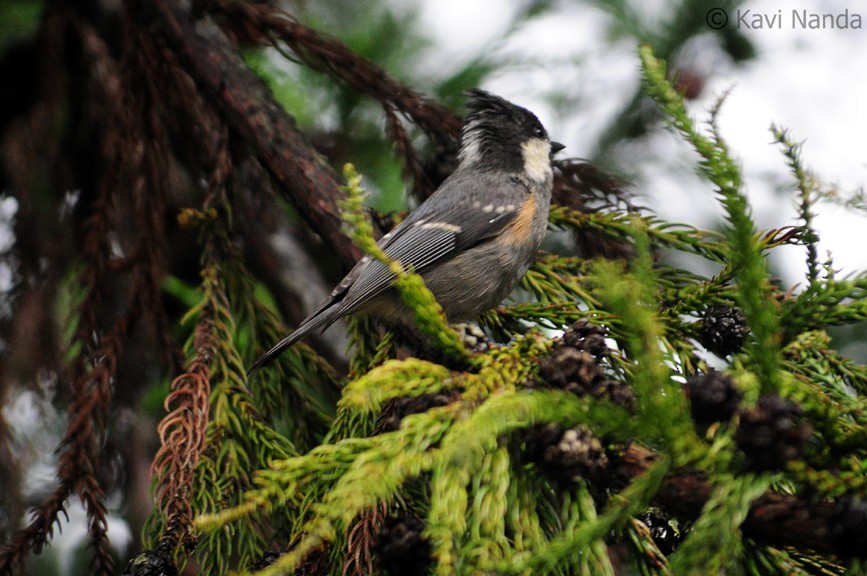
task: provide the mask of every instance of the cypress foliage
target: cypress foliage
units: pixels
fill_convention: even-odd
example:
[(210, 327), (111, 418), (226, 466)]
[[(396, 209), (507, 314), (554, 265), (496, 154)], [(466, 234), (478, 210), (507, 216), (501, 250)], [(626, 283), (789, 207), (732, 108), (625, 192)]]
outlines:
[[(483, 316), (482, 325), (502, 343), (485, 352), (469, 353), (443, 322), (441, 313), (417, 277), (400, 269), (400, 292), (448, 358), (469, 359), (469, 367), (457, 369), (414, 358), (392, 360), (393, 340), (358, 349), (367, 370), (346, 382), (331, 429), (323, 443), (306, 453), (272, 457), (236, 506), (203, 507), (194, 527), (204, 535), (251, 528), (264, 518), (288, 529), (274, 540), (290, 543), (282, 555), (256, 574), (312, 573), (303, 568), (312, 556), (322, 556), (316, 573), (365, 572), (352, 558), (373, 558), (370, 568), (387, 573), (423, 569), (436, 573), (613, 574), (625, 557), (643, 574), (698, 574), (740, 572), (755, 574), (834, 574), (859, 564), (851, 542), (865, 491), (865, 369), (833, 352), (825, 327), (864, 319), (861, 277), (837, 279), (830, 262), (819, 266), (809, 215), (816, 195), (787, 136), (775, 129), (799, 184), (802, 226), (759, 233), (751, 218), (739, 167), (711, 119), (709, 133), (700, 132), (667, 80), (663, 64), (641, 48), (646, 85), (673, 125), (699, 152), (701, 166), (727, 213), (728, 227), (720, 234), (664, 222), (651, 215), (610, 211), (585, 214), (561, 206), (552, 209), (551, 226), (629, 242), (634, 255), (628, 262), (542, 254), (521, 284), (528, 301), (503, 306)], [(802, 290), (780, 296), (769, 283), (766, 253), (786, 243), (805, 246), (808, 274)], [(700, 344), (705, 314), (736, 317), (738, 345), (725, 348), (723, 372), (711, 372)], [(360, 206), (360, 178), (347, 167), (345, 217), (363, 251), (381, 259)], [(690, 252), (722, 265), (722, 271), (711, 278), (654, 263), (653, 253), (662, 248)], [(418, 407), (382, 433), (373, 433), (377, 419), (396, 399), (419, 398)], [(661, 539), (660, 516), (679, 534), (674, 542)], [(540, 328), (565, 328), (579, 321), (574, 331), (552, 338)], [(629, 398), (605, 393), (606, 382), (629, 389)], [(362, 523), (367, 535), (351, 537)], [(447, 394), (432, 405), (424, 399)]]
[[(344, 100), (363, 98), (376, 104), (414, 201), (427, 197), (453, 162), (461, 120), (452, 110), (395, 80), (379, 66), (269, 4), (240, 1), (126, 0), (106, 22), (68, 3), (48, 1), (40, 38), (80, 47), (59, 58), (47, 49), (42, 74), (61, 83), (66, 100), (46, 90), (0, 142), (3, 157), (25, 158), (8, 179), (23, 201), (16, 231), (25, 274), (46, 280), (28, 288), (15, 313), (52, 327), (60, 311), (33, 303), (48, 300), (71, 317), (60, 339), (31, 354), (69, 381), (69, 418), (57, 459), (58, 483), (0, 549), (0, 575), (10, 574), (50, 541), (73, 496), (84, 504), (93, 575), (116, 574), (108, 532), (108, 487), (101, 453), (119, 404), (138, 402), (138, 386), (171, 372), (151, 471), (154, 507), (141, 536), (147, 549), (127, 566), (128, 575), (176, 574), (196, 567), (204, 574), (316, 575), (407, 574), (702, 574), (862, 574), (867, 554), (867, 368), (836, 350), (828, 329), (867, 321), (867, 275), (838, 272), (831, 256), (821, 260), (814, 220), (818, 201), (838, 201), (803, 165), (800, 146), (783, 127), (770, 128), (792, 177), (799, 223), (759, 231), (745, 193), (742, 170), (715, 123), (722, 97), (704, 125), (691, 118), (662, 61), (646, 46), (640, 48), (644, 88), (670, 127), (695, 150), (708, 194), (718, 201), (727, 219), (720, 232), (667, 221), (626, 201), (617, 180), (578, 160), (558, 160), (549, 228), (579, 241), (583, 251), (541, 252), (511, 299), (480, 317), (478, 327), (452, 328), (419, 276), (381, 253), (374, 237), (400, 215), (369, 216), (360, 174), (351, 163), (336, 173), (270, 91), (284, 81), (258, 52), (243, 55), (239, 47), (270, 47), (340, 86)], [(367, 254), (395, 270), (397, 288), (430, 344), (428, 350), (362, 316), (348, 319), (349, 359), (317, 342), (297, 344), (249, 381), (244, 369), (304, 314), (272, 275), (277, 254), (257, 226), (260, 218), (288, 216), (310, 225), (297, 237), (334, 253), (344, 268)], [(776, 287), (769, 276), (768, 255), (786, 245), (805, 252), (806, 277), (790, 290)], [(664, 252), (686, 254), (716, 266), (713, 276), (656, 257)], [(80, 205), (66, 218), (46, 190), (80, 189)], [(685, 3), (670, 22), (673, 27), (706, 30), (693, 3)], [(635, 128), (630, 118), (603, 138), (602, 151)], [(484, 76), (487, 64), (474, 62), (455, 83)], [(51, 243), (35, 240), (33, 230), (58, 230)], [(431, 143), (424, 163), (415, 135)], [(669, 57), (679, 44), (654, 42)], [(863, 194), (849, 204), (864, 211)], [(636, 23), (623, 6), (623, 23)]]

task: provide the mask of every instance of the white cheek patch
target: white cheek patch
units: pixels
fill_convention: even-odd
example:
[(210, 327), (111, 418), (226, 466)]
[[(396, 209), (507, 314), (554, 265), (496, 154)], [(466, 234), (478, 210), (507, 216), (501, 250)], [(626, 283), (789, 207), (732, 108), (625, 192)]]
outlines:
[(544, 181), (552, 176), (552, 170), (550, 160), (550, 143), (542, 139), (534, 138), (522, 144), (522, 150), (524, 161), (524, 166), (527, 176), (531, 179), (537, 181)]

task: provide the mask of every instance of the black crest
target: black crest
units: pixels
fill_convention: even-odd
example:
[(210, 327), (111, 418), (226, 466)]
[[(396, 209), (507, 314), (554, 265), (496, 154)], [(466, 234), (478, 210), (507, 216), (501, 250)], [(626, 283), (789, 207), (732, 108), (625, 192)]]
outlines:
[(472, 89), (465, 92), (467, 113), (463, 128), (461, 154), (462, 161), (476, 162), (480, 161), (488, 165), (495, 164), (510, 168), (521, 164), (521, 144), (532, 138), (540, 138), (547, 139), (547, 133), (541, 123), (533, 113), (500, 97), (480, 89)]

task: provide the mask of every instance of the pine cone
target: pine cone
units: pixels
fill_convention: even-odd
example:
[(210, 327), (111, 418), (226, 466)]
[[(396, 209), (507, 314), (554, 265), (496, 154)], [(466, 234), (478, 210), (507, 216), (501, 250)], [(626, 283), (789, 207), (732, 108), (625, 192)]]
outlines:
[(755, 408), (741, 413), (740, 423), (734, 439), (746, 457), (745, 465), (749, 470), (764, 471), (781, 469), (787, 462), (801, 455), (805, 443), (812, 433), (811, 426), (807, 423), (797, 423), (803, 412), (799, 405), (774, 395), (768, 395), (760, 398)]
[(545, 382), (551, 386), (580, 396), (588, 393), (595, 388), (598, 380), (602, 377), (601, 372), (594, 356), (587, 351), (566, 347), (557, 346), (551, 355), (541, 360), (539, 364), (539, 375)]
[(125, 576), (177, 576), (177, 569), (173, 561), (169, 547), (162, 544), (153, 549), (143, 551), (131, 560), (128, 564), (123, 574)]
[(578, 396), (588, 395), (600, 399), (607, 399), (620, 406), (631, 407), (634, 401), (634, 396), (630, 388), (622, 383), (607, 379), (601, 361), (611, 352), (605, 341), (606, 330), (585, 321), (579, 321), (570, 328), (557, 343), (549, 356), (542, 359), (539, 363), (539, 377), (546, 385), (572, 393)]
[(610, 350), (605, 341), (607, 334), (607, 330), (603, 327), (592, 324), (585, 320), (581, 320), (574, 323), (561, 337), (560, 344), (568, 347), (586, 351), (593, 355), (598, 361), (603, 359), (609, 355)]
[(708, 426), (716, 422), (727, 422), (733, 417), (737, 410), (743, 394), (736, 387), (731, 377), (715, 370), (709, 372), (696, 374), (688, 379), (684, 387), (686, 393), (690, 401), (691, 413), (694, 422), (700, 426)]
[(593, 435), (591, 430), (584, 425), (564, 430), (555, 424), (549, 424), (532, 426), (527, 433), (525, 445), (525, 454), (527, 459), (538, 464), (545, 473), (556, 479), (573, 481), (583, 477), (595, 478), (607, 468), (608, 459), (601, 441)]
[(699, 341), (706, 349), (720, 357), (725, 357), (740, 350), (750, 332), (749, 328), (746, 324), (746, 317), (740, 308), (724, 305), (708, 307), (702, 320)]
[(486, 353), (496, 346), (478, 325), (471, 323), (461, 323), (452, 326), (458, 333), (465, 345), (471, 352), (478, 353)]

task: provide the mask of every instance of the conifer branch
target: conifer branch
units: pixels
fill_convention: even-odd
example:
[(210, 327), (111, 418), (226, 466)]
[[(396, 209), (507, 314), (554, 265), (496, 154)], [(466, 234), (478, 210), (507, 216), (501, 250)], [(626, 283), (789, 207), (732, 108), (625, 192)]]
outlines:
[(705, 175), (716, 185), (720, 201), (727, 213), (729, 228), (725, 231), (729, 246), (727, 257), (731, 264), (738, 282), (738, 301), (743, 308), (756, 339), (750, 348), (762, 393), (774, 393), (779, 390), (781, 379), (778, 368), (780, 341), (778, 312), (772, 298), (768, 271), (759, 246), (752, 240), (756, 230), (751, 218), (750, 208), (743, 190), (740, 169), (730, 155), (716, 128), (711, 128), (714, 135), (710, 138), (700, 133), (687, 113), (682, 98), (667, 81), (664, 63), (655, 58), (650, 47), (644, 45), (640, 50), (645, 80), (649, 94), (659, 102), (672, 124), (695, 148), (702, 158), (700, 166)]

